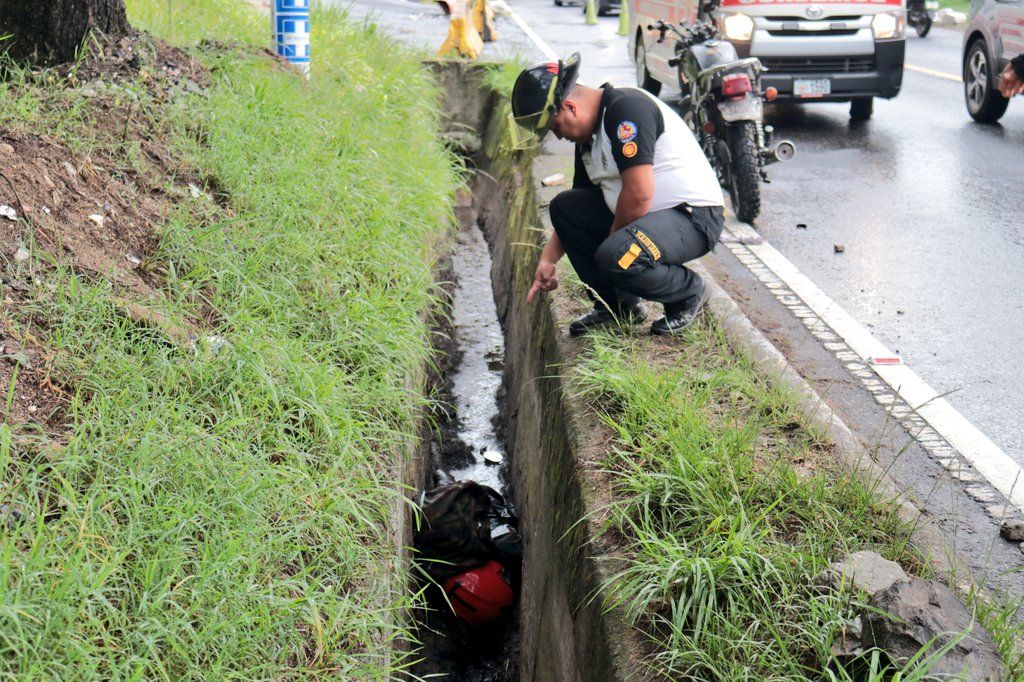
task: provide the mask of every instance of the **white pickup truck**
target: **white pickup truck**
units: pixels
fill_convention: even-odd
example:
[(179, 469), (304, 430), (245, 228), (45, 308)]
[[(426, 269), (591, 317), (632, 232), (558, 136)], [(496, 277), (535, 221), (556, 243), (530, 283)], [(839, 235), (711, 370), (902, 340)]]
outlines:
[[(732, 43), (741, 57), (756, 56), (767, 69), (761, 79), (762, 88), (775, 87), (779, 100), (851, 102), (851, 118), (863, 120), (871, 117), (874, 97), (893, 98), (899, 93), (902, 84), (905, 46), (905, 0), (817, 0), (724, 0), (718, 13), (722, 36)], [(697, 19), (700, 0), (630, 0), (630, 20), (629, 50), (636, 64), (638, 84), (657, 95), (663, 83), (675, 88), (679, 86), (678, 70), (667, 63), (674, 57), (674, 44), (670, 38), (658, 43), (659, 32), (647, 28), (660, 19), (674, 24), (691, 23)]]

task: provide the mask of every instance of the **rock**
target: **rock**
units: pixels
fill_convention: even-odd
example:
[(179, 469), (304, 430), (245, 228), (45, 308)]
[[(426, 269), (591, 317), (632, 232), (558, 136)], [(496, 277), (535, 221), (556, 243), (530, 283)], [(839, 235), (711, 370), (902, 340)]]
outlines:
[(1013, 519), (1005, 520), (1001, 523), (999, 531), (1001, 536), (1008, 541), (1017, 542), (1024, 541), (1024, 521)]
[(951, 675), (968, 682), (1004, 682), (1007, 678), (1007, 671), (999, 656), (993, 638), (947, 587), (938, 583), (914, 577), (909, 582), (897, 582), (871, 599), (870, 606), (862, 611), (864, 647), (880, 647), (897, 665), (903, 665), (928, 644), (930, 652), (934, 652), (955, 641), (951, 648), (929, 668), (931, 676)]
[(839, 244), (835, 244), (834, 247), (834, 252), (837, 253), (844, 253), (845, 251), (845, 245)]
[(838, 633), (831, 647), (831, 653), (838, 657), (851, 657), (859, 655), (863, 652), (862, 642), (863, 630), (863, 626), (861, 617), (857, 615), (852, 621), (845, 623)]
[(566, 176), (562, 173), (555, 173), (557, 174), (550, 175), (546, 177), (542, 180), (542, 185), (549, 187), (558, 186), (563, 185), (566, 180)]
[(0, 505), (0, 523), (4, 523), (9, 530), (14, 530), (23, 525), (30, 519), (23, 511), (13, 506), (4, 504), (6, 505)]
[(827, 582), (835, 588), (843, 584), (849, 585), (856, 590), (872, 596), (887, 589), (896, 584), (911, 580), (897, 562), (888, 560), (873, 551), (858, 551), (841, 561), (833, 563), (826, 576)]
[(5, 143), (0, 143), (0, 153), (8, 155), (15, 153), (15, 149), (12, 145)]
[(0, 216), (12, 221), (17, 220), (17, 214), (16, 210), (12, 207), (8, 205), (0, 205)]
[(90, 214), (87, 218), (97, 225), (102, 227), (105, 221), (105, 217), (100, 214)]
[(26, 261), (30, 259), (31, 255), (30, 251), (23, 246), (19, 246), (14, 255), (14, 260), (20, 262)]

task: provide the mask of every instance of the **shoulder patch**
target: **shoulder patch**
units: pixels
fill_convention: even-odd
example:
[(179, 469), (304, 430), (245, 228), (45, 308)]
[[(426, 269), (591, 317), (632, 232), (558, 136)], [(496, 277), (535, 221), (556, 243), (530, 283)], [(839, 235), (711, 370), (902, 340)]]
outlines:
[(632, 141), (636, 138), (638, 130), (636, 124), (629, 120), (621, 122), (617, 129), (617, 136), (620, 142), (625, 143)]
[(630, 141), (623, 145), (622, 150), (622, 154), (627, 158), (632, 158), (638, 153), (638, 148), (635, 142)]

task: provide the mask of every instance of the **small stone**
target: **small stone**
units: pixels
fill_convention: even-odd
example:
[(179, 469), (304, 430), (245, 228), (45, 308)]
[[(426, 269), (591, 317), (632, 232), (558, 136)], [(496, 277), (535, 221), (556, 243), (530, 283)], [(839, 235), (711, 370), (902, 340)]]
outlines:
[(898, 315), (904, 315), (905, 313), (906, 312), (902, 309), (897, 309), (897, 311), (896, 311)]
[(830, 584), (836, 586), (845, 583), (860, 591), (872, 596), (889, 588), (895, 584), (908, 581), (909, 577), (897, 563), (886, 559), (874, 552), (868, 551), (858, 551), (841, 561), (833, 563), (827, 577)]
[(85, 97), (96, 97), (98, 93), (92, 88), (84, 88), (79, 92)]
[(190, 195), (194, 198), (199, 198), (203, 193), (201, 189), (196, 185), (192, 183), (188, 183), (188, 188)]
[(33, 413), (37, 412), (38, 408), (36, 405), (31, 405), (27, 408), (29, 413)]
[(845, 251), (845, 245), (839, 244), (835, 244), (834, 247), (834, 252), (837, 253), (844, 253)]
[(486, 450), (483, 454), (485, 461), (492, 464), (497, 464), (502, 462), (504, 458), (503, 454), (495, 450)]
[(48, 215), (51, 214), (51, 209), (48, 207), (44, 206), (43, 208), (43, 212)]
[(15, 154), (15, 148), (9, 144), (4, 143), (0, 143), (0, 153), (7, 154)]
[(14, 260), (20, 262), (29, 260), (31, 256), (30, 251), (23, 246), (19, 246), (14, 255)]
[(87, 218), (97, 225), (102, 227), (105, 221), (105, 217), (100, 214), (90, 214)]
[(559, 186), (564, 184), (566, 180), (566, 176), (562, 173), (557, 173), (546, 177), (542, 180), (542, 184), (548, 187)]
[(1018, 520), (1004, 520), (1000, 526), (1000, 535), (1005, 539), (1012, 542), (1019, 542), (1024, 541), (1024, 521)]
[(16, 210), (12, 207), (8, 205), (0, 205), (0, 216), (12, 221), (17, 220), (17, 214)]

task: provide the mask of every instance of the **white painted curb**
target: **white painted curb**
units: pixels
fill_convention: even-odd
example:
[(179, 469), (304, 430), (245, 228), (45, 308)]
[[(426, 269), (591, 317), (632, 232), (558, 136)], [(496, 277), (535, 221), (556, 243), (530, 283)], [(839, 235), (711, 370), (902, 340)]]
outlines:
[(874, 460), (845, 423), (762, 332), (756, 327), (701, 263), (689, 264), (710, 284), (711, 294), (707, 307), (722, 327), (730, 343), (749, 352), (757, 371), (795, 394), (800, 409), (812, 422), (832, 439), (844, 469), (869, 483), (877, 495), (884, 499), (897, 501), (900, 519), (914, 527), (910, 541), (926, 554), (935, 571), (949, 578), (950, 582), (973, 578), (964, 563), (958, 559), (939, 528), (923, 514), (908, 491), (901, 488)]

